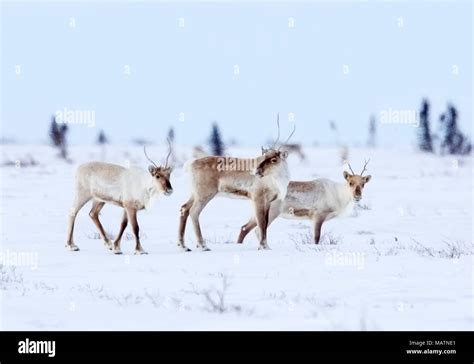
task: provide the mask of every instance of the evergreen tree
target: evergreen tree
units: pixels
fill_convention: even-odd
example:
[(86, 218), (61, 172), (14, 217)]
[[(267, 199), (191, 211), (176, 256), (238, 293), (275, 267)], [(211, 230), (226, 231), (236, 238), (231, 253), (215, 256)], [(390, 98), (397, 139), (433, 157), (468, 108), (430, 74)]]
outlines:
[(102, 145), (104, 145), (109, 143), (108, 139), (105, 134), (103, 130), (101, 130), (98, 136), (97, 140), (97, 144)]
[(220, 156), (224, 155), (224, 148), (225, 150), (224, 144), (222, 140), (219, 128), (217, 124), (218, 123), (213, 123), (212, 128), (211, 135), (209, 141), (209, 145), (213, 155)]
[(441, 149), (442, 153), (454, 154), (458, 154), (463, 155), (471, 153), (472, 149), (472, 144), (464, 134), (459, 130), (457, 120), (458, 122), (458, 113), (456, 108), (452, 105), (448, 105), (448, 109), (446, 113), (441, 115), (440, 120), (441, 126), (444, 132), (443, 139), (441, 145)]
[(420, 112), (419, 119), (420, 117), (419, 132), (418, 138), (419, 148), (421, 151), (428, 152), (432, 153), (434, 151), (433, 147), (432, 136), (430, 131), (429, 110), (430, 106), (428, 100), (424, 99), (422, 102), (422, 106)]
[(100, 147), (101, 153), (101, 158), (102, 160), (106, 160), (106, 146), (109, 142), (103, 130), (101, 130), (97, 138), (97, 143)]
[(67, 160), (67, 143), (66, 136), (68, 129), (67, 124), (61, 124), (57, 123), (55, 116), (53, 116), (51, 122), (49, 133), (50, 138), (52, 145), (56, 147), (60, 150), (60, 154), (61, 158)]
[(167, 139), (172, 143), (174, 143), (175, 139), (175, 132), (173, 127), (171, 127), (168, 132), (168, 134)]
[(369, 135), (368, 144), (367, 142), (368, 147), (374, 148), (376, 145), (376, 130), (377, 132), (376, 125), (376, 120), (374, 116), (372, 115), (370, 119), (369, 126)]
[(341, 145), (339, 136), (338, 129), (336, 122), (332, 120), (329, 121), (329, 126), (330, 130), (334, 132), (335, 136), (335, 141), (336, 145), (340, 146)]

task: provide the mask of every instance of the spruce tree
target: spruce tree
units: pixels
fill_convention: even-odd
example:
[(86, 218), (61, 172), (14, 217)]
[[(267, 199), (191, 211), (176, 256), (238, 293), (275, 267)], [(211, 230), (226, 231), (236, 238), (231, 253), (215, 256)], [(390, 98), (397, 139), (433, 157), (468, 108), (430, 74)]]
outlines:
[(220, 156), (224, 155), (224, 148), (225, 150), (224, 144), (222, 140), (219, 128), (217, 124), (218, 123), (213, 123), (212, 127), (211, 134), (209, 141), (209, 145), (211, 149), (213, 155)]
[(430, 129), (429, 112), (430, 106), (428, 100), (424, 98), (421, 108), (419, 117), (420, 119), (418, 139), (419, 147), (420, 151), (428, 152), (432, 153), (434, 151), (433, 146), (432, 137)]
[(376, 131), (377, 133), (376, 124), (376, 120), (374, 116), (372, 115), (370, 119), (369, 126), (369, 138), (367, 143), (368, 147), (373, 148), (376, 146)]
[(60, 151), (60, 157), (67, 160), (67, 143), (66, 136), (68, 129), (67, 124), (61, 124), (57, 123), (55, 116), (52, 116), (51, 123), (49, 133), (50, 139), (53, 146), (57, 147)]
[(441, 145), (441, 150), (443, 154), (446, 153), (456, 155), (463, 155), (471, 153), (472, 149), (472, 145), (468, 138), (459, 130), (458, 125), (458, 113), (456, 108), (452, 105), (448, 105), (448, 109), (446, 113), (441, 115), (440, 120), (441, 126), (444, 132), (443, 139)]
[(173, 127), (171, 127), (168, 132), (168, 134), (167, 139), (172, 143), (174, 143), (175, 139), (175, 132)]
[(108, 139), (105, 134), (103, 130), (101, 130), (98, 136), (97, 140), (97, 144), (102, 145), (104, 145), (109, 143)]

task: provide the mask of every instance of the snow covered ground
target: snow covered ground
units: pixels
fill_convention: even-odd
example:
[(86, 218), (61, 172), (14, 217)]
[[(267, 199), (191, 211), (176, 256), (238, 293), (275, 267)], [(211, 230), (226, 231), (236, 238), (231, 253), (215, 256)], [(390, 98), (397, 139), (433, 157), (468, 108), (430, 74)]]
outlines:
[[(40, 164), (33, 167), (1, 166), (1, 207), (0, 328), (4, 330), (472, 330), (474, 326), (473, 301), (473, 249), (472, 158), (457, 159), (419, 154), (412, 151), (351, 149), (350, 158), (353, 168), (358, 172), (366, 158), (371, 158), (369, 173), (374, 177), (366, 187), (361, 205), (352, 215), (333, 220), (323, 226), (323, 239), (319, 247), (310, 243), (310, 223), (278, 219), (269, 230), (270, 251), (258, 251), (254, 234), (241, 246), (234, 244), (240, 227), (250, 216), (250, 205), (247, 201), (216, 199), (204, 211), (200, 222), (212, 252), (181, 253), (176, 246), (179, 209), (189, 195), (188, 177), (180, 167), (171, 175), (175, 193), (170, 197), (163, 197), (148, 211), (139, 214), (143, 246), (150, 254), (146, 256), (132, 256), (134, 245), (130, 232), (122, 243), (124, 255), (116, 256), (105, 249), (88, 214), (88, 204), (81, 212), (76, 222), (75, 239), (82, 251), (70, 252), (64, 248), (67, 216), (73, 197), (73, 174), (78, 163), (100, 158), (99, 147), (72, 147), (73, 164), (62, 163), (50, 146), (2, 146), (1, 162), (23, 159), (30, 153)], [(306, 149), (310, 161), (301, 163), (296, 157), (289, 157), (292, 180), (303, 180), (325, 176), (343, 182), (338, 149)], [(124, 165), (129, 161), (145, 168), (147, 164), (139, 147), (109, 146), (106, 160)], [(102, 224), (113, 234), (117, 232), (121, 216), (120, 208), (106, 205), (101, 215)], [(253, 156), (259, 150), (235, 149), (232, 155)], [(163, 156), (164, 148), (150, 146), (149, 155)], [(195, 237), (189, 225), (187, 233), (188, 246), (194, 247)], [(190, 156), (189, 150), (183, 149), (179, 156)]]

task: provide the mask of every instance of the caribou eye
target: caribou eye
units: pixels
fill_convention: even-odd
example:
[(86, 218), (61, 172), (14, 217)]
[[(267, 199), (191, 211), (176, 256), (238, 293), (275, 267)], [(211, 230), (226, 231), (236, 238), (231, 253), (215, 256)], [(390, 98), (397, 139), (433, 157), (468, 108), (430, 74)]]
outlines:
[(277, 162), (277, 158), (272, 158), (271, 161), (271, 163), (276, 163)]
[(354, 185), (354, 183), (352, 182), (350, 182), (350, 186), (353, 187)]
[(159, 179), (162, 177), (159, 175), (157, 175), (156, 178)]

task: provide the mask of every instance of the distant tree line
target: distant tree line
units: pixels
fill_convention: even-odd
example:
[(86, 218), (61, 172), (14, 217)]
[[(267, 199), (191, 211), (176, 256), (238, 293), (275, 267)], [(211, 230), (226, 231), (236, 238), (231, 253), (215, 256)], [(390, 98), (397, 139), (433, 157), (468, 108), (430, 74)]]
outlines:
[[(49, 130), (49, 137), (51, 145), (59, 150), (59, 157), (69, 162), (71, 162), (68, 156), (68, 142), (67, 138), (69, 129), (67, 124), (59, 122), (54, 114), (51, 119)], [(209, 139), (207, 141), (210, 151), (212, 155), (221, 156), (225, 154), (225, 145), (223, 141), (219, 127), (217, 122), (213, 122)], [(96, 144), (101, 147), (102, 153), (102, 159), (106, 159), (106, 145), (109, 144), (109, 139), (103, 130), (100, 130), (96, 140)], [(172, 126), (168, 131), (167, 136), (167, 140), (173, 148), (176, 137), (174, 128)], [(144, 139), (134, 139), (133, 142), (138, 145), (145, 145), (151, 143)], [(174, 153), (173, 154), (172, 158), (175, 158)], [(234, 142), (236, 144), (235, 139)]]
[[(430, 106), (428, 99), (423, 99), (419, 114), (418, 143), (418, 148), (423, 152), (456, 155), (466, 155), (472, 153), (472, 141), (459, 129), (458, 122), (459, 114), (454, 105), (449, 104), (446, 111), (439, 118), (439, 135), (431, 131)], [(54, 115), (50, 123), (49, 135), (52, 145), (60, 150), (59, 156), (68, 161), (67, 139), (68, 127), (65, 123), (58, 123)], [(211, 129), (211, 134), (208, 140), (208, 144), (213, 155), (220, 156), (224, 155), (225, 151), (225, 147), (218, 124), (214, 122)], [(372, 116), (369, 123), (369, 137), (367, 142), (367, 146), (372, 148), (376, 146), (376, 138), (377, 134), (376, 119)], [(104, 131), (100, 131), (96, 142), (105, 150), (105, 146), (109, 141)], [(168, 132), (167, 139), (171, 144), (174, 144), (175, 138), (175, 131), (171, 127)], [(339, 138), (336, 122), (330, 121), (330, 128), (336, 135), (337, 143)], [(139, 140), (144, 144), (146, 142)], [(136, 140), (135, 143), (140, 144)]]

